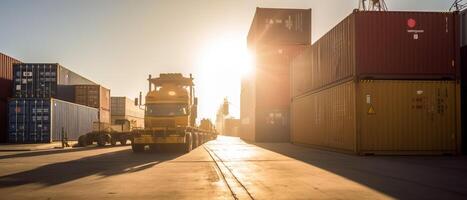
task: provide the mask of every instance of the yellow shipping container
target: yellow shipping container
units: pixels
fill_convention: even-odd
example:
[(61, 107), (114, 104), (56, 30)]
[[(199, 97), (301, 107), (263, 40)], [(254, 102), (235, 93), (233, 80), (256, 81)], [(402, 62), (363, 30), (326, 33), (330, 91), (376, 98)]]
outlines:
[(361, 154), (433, 154), (458, 153), (460, 136), (457, 120), (459, 109), (456, 103), (458, 94), (455, 81), (413, 81), (391, 80), (363, 80), (357, 82), (351, 81), (329, 88), (295, 98), (292, 103), (292, 141), (295, 143)]

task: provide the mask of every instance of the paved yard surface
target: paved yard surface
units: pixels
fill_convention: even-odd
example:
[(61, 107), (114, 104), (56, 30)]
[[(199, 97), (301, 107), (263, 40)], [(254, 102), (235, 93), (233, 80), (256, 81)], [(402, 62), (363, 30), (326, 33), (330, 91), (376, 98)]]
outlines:
[(96, 147), (18, 152), (0, 152), (0, 195), (2, 199), (166, 199), (393, 199), (467, 199), (467, 158), (451, 156), (437, 157), (380, 157), (376, 156), (362, 157), (318, 150), (287, 144), (248, 144), (237, 138), (227, 137), (220, 137), (187, 154), (152, 152), (133, 154), (130, 146), (101, 148)]

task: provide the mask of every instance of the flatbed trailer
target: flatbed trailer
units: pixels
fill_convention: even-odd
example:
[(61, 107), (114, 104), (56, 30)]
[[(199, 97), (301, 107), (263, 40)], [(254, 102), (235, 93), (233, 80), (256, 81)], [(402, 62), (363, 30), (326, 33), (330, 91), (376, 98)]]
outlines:
[(133, 141), (133, 131), (131, 132), (122, 132), (110, 131), (112, 132), (104, 131), (94, 131), (96, 132), (91, 132), (81, 136), (78, 139), (78, 145), (83, 147), (88, 145), (92, 145), (95, 142), (99, 146), (106, 146), (104, 145), (109, 144), (112, 146), (116, 146), (118, 141), (121, 145), (125, 145), (128, 143)]

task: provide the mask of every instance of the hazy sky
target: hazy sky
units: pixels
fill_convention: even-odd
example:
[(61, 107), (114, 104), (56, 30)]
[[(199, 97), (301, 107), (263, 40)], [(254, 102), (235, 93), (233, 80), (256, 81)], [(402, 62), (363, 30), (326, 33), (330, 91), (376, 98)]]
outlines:
[[(232, 103), (231, 110), (234, 116), (239, 117), (240, 71), (237, 66), (245, 63), (246, 36), (256, 7), (312, 8), (313, 27), (312, 38), (316, 40), (356, 8), (359, 0), (172, 0), (0, 0), (0, 51), (25, 62), (57, 62), (111, 89), (112, 96), (121, 96), (136, 97), (139, 91), (147, 92), (147, 77), (149, 73), (156, 75), (162, 72), (181, 72), (187, 75), (193, 73), (200, 103), (199, 116), (214, 118), (216, 110), (226, 95)], [(454, 0), (385, 0), (390, 10), (412, 10), (447, 11)]]

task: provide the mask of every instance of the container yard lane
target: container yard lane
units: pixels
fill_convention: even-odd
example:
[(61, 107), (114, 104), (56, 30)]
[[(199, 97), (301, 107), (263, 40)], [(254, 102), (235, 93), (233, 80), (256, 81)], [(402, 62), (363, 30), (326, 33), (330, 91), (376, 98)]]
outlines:
[(465, 172), (467, 164), (465, 157), (363, 157), (316, 150), (285, 143), (273, 143), (249, 144), (237, 138), (219, 136), (217, 140), (211, 141), (186, 154), (182, 153), (172, 153), (150, 152), (135, 154), (128, 145), (110, 148), (98, 148), (94, 147), (22, 152), (0, 152), (0, 199), (464, 199), (467, 195), (467, 176)]

